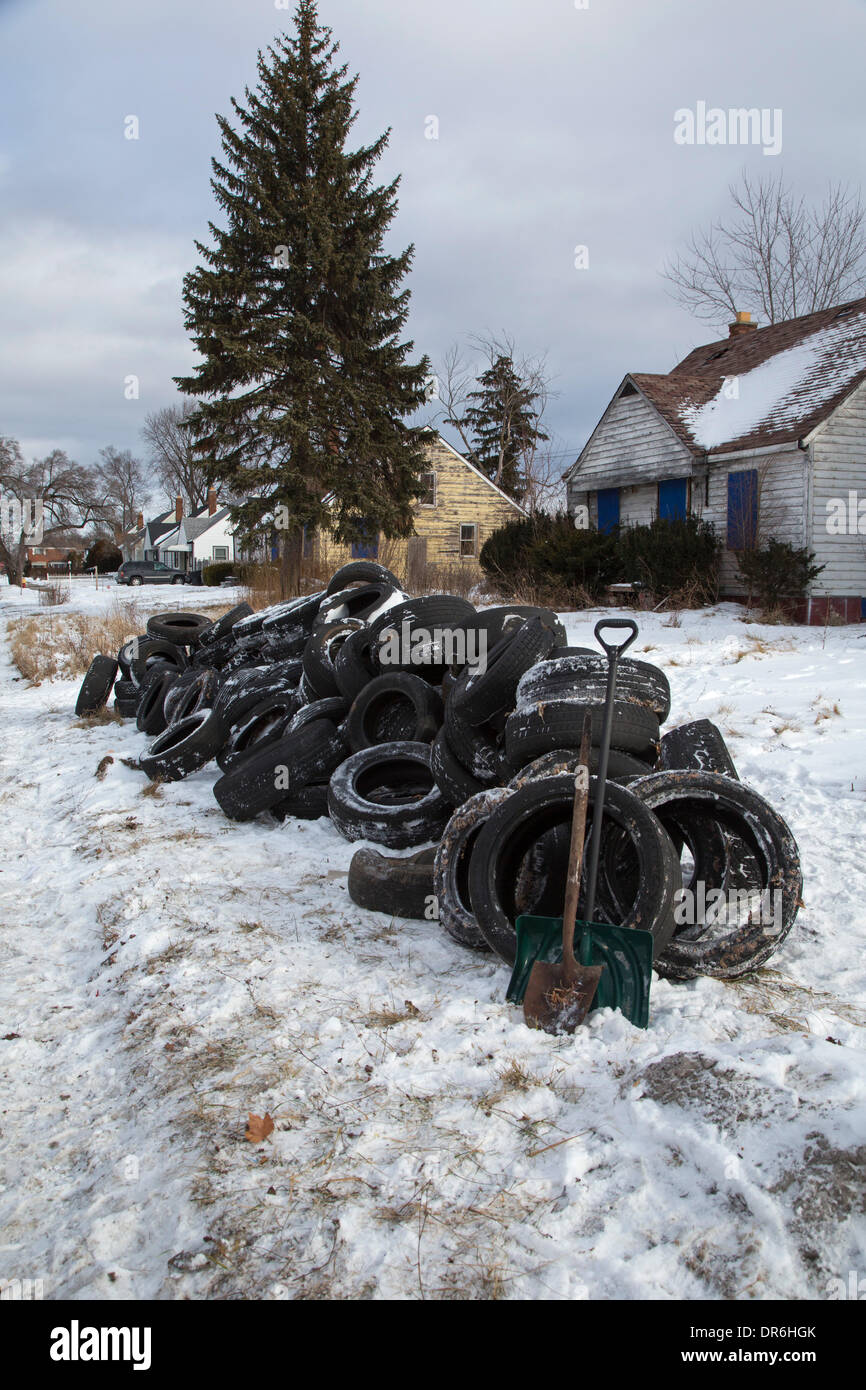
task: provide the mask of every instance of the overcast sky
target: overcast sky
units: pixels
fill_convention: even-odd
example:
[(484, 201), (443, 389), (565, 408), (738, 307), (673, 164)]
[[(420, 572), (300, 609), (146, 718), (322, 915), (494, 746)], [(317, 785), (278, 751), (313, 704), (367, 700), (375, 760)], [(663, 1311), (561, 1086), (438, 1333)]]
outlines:
[[(754, 174), (782, 172), (802, 193), (819, 198), (828, 178), (860, 185), (866, 137), (863, 91), (866, 9), (863, 0), (659, 0), (509, 0), (321, 0), (320, 14), (341, 44), (342, 56), (360, 76), (358, 142), (394, 128), (380, 180), (404, 176), (392, 246), (416, 243), (410, 335), (436, 364), (453, 341), (487, 331), (508, 331), (522, 353), (546, 354), (556, 393), (548, 417), (565, 465), (576, 456), (625, 371), (666, 371), (692, 347), (720, 335), (680, 310), (666, 292), (659, 269), (690, 231), (725, 211), (728, 185), (744, 165)], [(270, 0), (0, 0), (0, 433), (18, 437), (28, 455), (59, 446), (88, 463), (106, 443), (140, 452), (143, 416), (176, 398), (171, 376), (187, 371), (193, 358), (182, 324), (181, 281), (213, 210), (209, 160), (218, 150), (215, 119), (255, 78), (256, 54), (291, 18)], [(782, 109), (782, 153), (773, 158), (757, 147), (677, 145), (673, 113), (702, 101), (710, 106)], [(124, 379), (140, 379), (139, 400), (124, 399)], [(140, 139), (124, 139), (124, 119), (138, 117)], [(574, 268), (577, 245), (588, 247), (589, 269)], [(439, 118), (439, 140), (426, 139), (430, 115)]]

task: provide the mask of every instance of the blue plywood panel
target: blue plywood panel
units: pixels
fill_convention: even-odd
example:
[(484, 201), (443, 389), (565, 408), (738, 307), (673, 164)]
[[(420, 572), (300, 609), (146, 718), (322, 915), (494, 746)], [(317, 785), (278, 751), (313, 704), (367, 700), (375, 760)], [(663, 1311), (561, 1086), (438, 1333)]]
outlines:
[(683, 478), (660, 482), (658, 486), (658, 514), (660, 519), (669, 521), (685, 519), (687, 514), (687, 500), (688, 480)]
[(758, 491), (757, 470), (746, 470), (728, 474), (727, 544), (727, 548), (733, 550), (744, 550), (754, 545), (757, 539), (758, 517)]
[(618, 527), (620, 520), (620, 493), (618, 488), (602, 489), (597, 493), (598, 517), (598, 531), (607, 533)]

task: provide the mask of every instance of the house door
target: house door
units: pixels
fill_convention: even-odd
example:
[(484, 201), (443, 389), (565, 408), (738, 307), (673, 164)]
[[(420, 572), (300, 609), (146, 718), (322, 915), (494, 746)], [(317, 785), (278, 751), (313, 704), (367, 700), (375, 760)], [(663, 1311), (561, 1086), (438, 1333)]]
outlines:
[(364, 528), (367, 532), (363, 539), (352, 543), (351, 556), (353, 560), (372, 559), (377, 559), (379, 551), (379, 538), (378, 531), (374, 531), (372, 525), (368, 528)]
[(668, 521), (685, 520), (688, 508), (688, 478), (661, 481), (658, 485), (658, 519)]
[(620, 495), (618, 487), (600, 490), (597, 495), (598, 519), (598, 531), (608, 533), (615, 529), (620, 523)]
[(427, 537), (410, 537), (408, 541), (407, 558), (407, 584), (410, 590), (423, 589), (425, 585), (427, 557)]

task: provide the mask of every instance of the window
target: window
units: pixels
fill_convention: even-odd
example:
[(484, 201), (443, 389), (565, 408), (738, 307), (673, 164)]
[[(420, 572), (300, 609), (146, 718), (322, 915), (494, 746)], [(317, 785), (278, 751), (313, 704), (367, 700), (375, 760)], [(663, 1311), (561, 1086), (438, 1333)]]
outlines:
[(620, 494), (618, 488), (601, 489), (597, 494), (598, 517), (597, 521), (598, 531), (607, 534), (611, 532), (619, 526), (620, 520)]
[(461, 557), (474, 557), (476, 554), (477, 542), (477, 526), (473, 523), (468, 523), (460, 525), (460, 553)]
[(212, 558), (214, 562), (227, 561), (229, 558), (229, 551), (227, 546), (214, 546), (212, 549)]
[(313, 529), (305, 525), (302, 529), (303, 536), (302, 553), (302, 559), (311, 560), (313, 557)]
[(689, 478), (662, 481), (658, 485), (658, 519), (668, 521), (685, 520), (688, 512), (689, 492)]
[(418, 496), (418, 502), (420, 506), (436, 507), (436, 473), (432, 471), (421, 473), (420, 478), (421, 487)]
[(757, 541), (758, 521), (758, 497), (757, 470), (746, 470), (728, 474), (727, 545), (728, 550), (741, 551), (753, 547)]
[(351, 559), (356, 560), (370, 559), (374, 560), (378, 558), (379, 548), (379, 535), (372, 522), (366, 522), (361, 525), (361, 538), (353, 542), (351, 548)]

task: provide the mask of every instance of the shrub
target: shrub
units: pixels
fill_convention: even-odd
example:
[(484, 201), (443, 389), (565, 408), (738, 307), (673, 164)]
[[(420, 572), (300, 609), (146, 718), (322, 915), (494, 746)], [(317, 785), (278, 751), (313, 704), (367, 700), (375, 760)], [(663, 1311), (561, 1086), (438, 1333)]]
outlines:
[(112, 573), (116, 571), (122, 562), (122, 554), (113, 541), (102, 538), (97, 538), (90, 547), (84, 559), (84, 566), (89, 569), (96, 568), (98, 573)]
[(236, 577), (239, 581), (244, 582), (246, 575), (246, 566), (232, 562), (216, 562), (202, 567), (202, 581), (204, 585), (213, 586), (221, 584), (224, 579), (230, 576)]
[(648, 524), (623, 527), (619, 534), (619, 553), (623, 580), (639, 581), (655, 595), (686, 595), (699, 605), (717, 599), (721, 545), (712, 525), (692, 516), (679, 520), (664, 520), (656, 518)]
[(742, 552), (737, 559), (739, 574), (747, 585), (749, 600), (755, 598), (762, 607), (770, 610), (780, 607), (782, 599), (803, 598), (809, 585), (827, 566), (814, 564), (815, 555), (807, 548), (796, 548), (792, 544), (771, 539), (763, 547)]
[(561, 514), (553, 517), (543, 515), (530, 519), (508, 523), (489, 537), (481, 550), (480, 563), (487, 576), (501, 583), (507, 581), (510, 587), (532, 583), (542, 588), (580, 590), (592, 597), (597, 597), (605, 587), (617, 577), (619, 566), (616, 537), (588, 529), (578, 530), (569, 516)]

